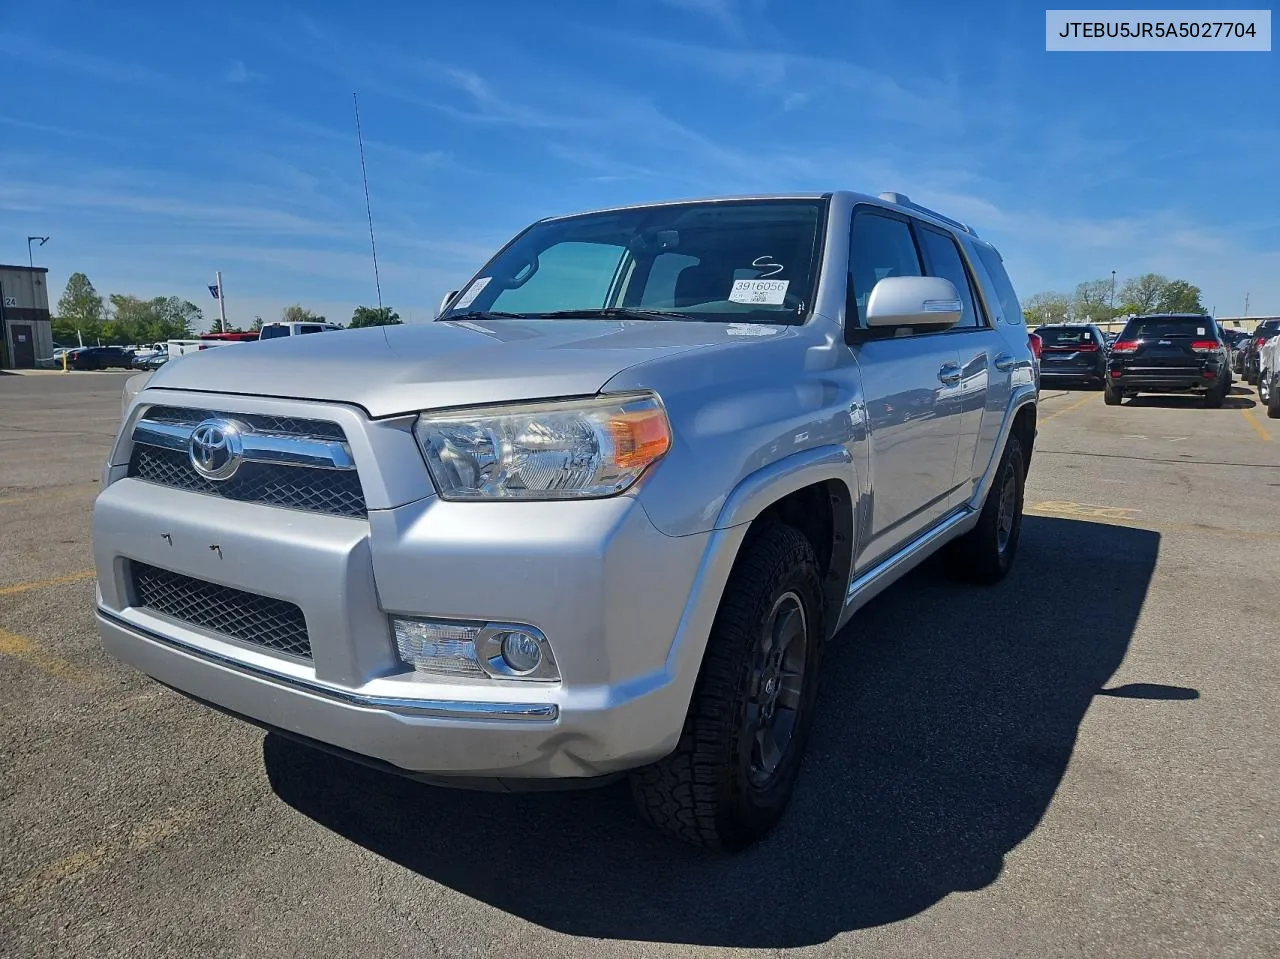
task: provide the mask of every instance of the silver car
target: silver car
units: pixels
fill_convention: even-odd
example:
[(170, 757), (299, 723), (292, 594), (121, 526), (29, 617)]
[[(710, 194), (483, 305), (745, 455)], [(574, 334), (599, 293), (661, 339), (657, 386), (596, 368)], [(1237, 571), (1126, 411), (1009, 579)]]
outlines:
[(893, 194), (829, 193), (661, 203), (544, 219), (513, 238), (427, 323), (265, 341), (253, 350), (206, 350), (133, 382), (92, 517), (101, 637), (112, 654), (174, 688), (279, 732), (424, 781), (502, 789), (591, 785), (628, 775), (641, 813), (659, 827), (708, 848), (737, 849), (767, 832), (786, 808), (812, 723), (824, 646), (864, 603), (939, 549), (959, 578), (993, 584), (1007, 573), (1018, 549), (1025, 479), (1036, 433), (1035, 365), (1019, 303), (996, 250), (969, 228)]

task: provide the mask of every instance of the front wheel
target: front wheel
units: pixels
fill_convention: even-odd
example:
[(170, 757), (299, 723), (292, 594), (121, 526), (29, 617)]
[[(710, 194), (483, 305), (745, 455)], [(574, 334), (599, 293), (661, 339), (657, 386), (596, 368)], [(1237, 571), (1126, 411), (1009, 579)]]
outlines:
[(793, 791), (814, 713), (825, 626), (818, 563), (810, 540), (790, 526), (771, 522), (749, 533), (722, 599), (680, 738), (673, 754), (631, 773), (632, 794), (643, 819), (690, 844), (725, 851), (741, 849), (767, 833), (782, 815)]
[(1275, 419), (1280, 419), (1280, 374), (1272, 374), (1268, 392), (1268, 401), (1266, 407), (1268, 418)]
[(1273, 391), (1271, 381), (1271, 374), (1267, 371), (1261, 371), (1259, 376), (1258, 385), (1258, 393), (1260, 402), (1265, 406), (1269, 404), (1270, 396)]
[(1011, 434), (999, 465), (994, 483), (988, 494), (977, 524), (971, 531), (947, 544), (945, 558), (950, 574), (958, 580), (989, 585), (1001, 581), (1012, 567), (1019, 545), (1023, 514), (1025, 479), (1025, 459), (1018, 436)]

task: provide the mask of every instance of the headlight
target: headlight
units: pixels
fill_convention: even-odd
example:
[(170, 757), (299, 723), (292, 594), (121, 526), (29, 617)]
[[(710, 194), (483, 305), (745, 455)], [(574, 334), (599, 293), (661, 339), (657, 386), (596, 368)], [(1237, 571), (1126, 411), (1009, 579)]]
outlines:
[(671, 429), (659, 398), (650, 392), (597, 398), (480, 408), (453, 413), (423, 413), (415, 425), (415, 433), (440, 496), (446, 500), (599, 498), (618, 494), (634, 484), (651, 464), (663, 456), (671, 446)]

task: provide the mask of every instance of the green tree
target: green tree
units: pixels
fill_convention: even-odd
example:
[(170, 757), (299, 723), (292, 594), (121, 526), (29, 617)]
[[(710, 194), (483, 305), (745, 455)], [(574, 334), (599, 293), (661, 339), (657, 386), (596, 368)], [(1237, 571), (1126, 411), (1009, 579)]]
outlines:
[(1083, 320), (1088, 316), (1093, 322), (1110, 320), (1114, 312), (1110, 306), (1112, 282), (1109, 278), (1082, 282), (1077, 285), (1073, 294), (1071, 305), (1075, 320)]
[(283, 309), (281, 316), (283, 322), (290, 323), (327, 323), (326, 317), (315, 313), (299, 304), (294, 304)]
[(1028, 324), (1039, 325), (1063, 320), (1071, 310), (1072, 303), (1070, 295), (1054, 292), (1044, 292), (1031, 295), (1023, 304), (1024, 318)]
[(354, 311), (351, 321), (348, 325), (349, 329), (391, 325), (400, 325), (402, 322), (398, 314), (389, 307), (381, 307), (377, 308), (362, 306), (358, 306)]
[(194, 330), (204, 326), (203, 312), (196, 304), (178, 297), (156, 297), (146, 301), (133, 295), (113, 294), (110, 298), (112, 306), (112, 317), (103, 325), (101, 334), (104, 342), (117, 344), (158, 342), (173, 338), (189, 338)]
[(106, 310), (103, 298), (96, 290), (85, 274), (78, 272), (71, 275), (57, 305), (57, 315), (52, 324), (54, 339), (74, 343), (82, 336), (89, 342), (93, 342), (100, 333), (102, 325), (106, 317)]
[(1169, 284), (1168, 278), (1158, 273), (1147, 273), (1140, 276), (1126, 280), (1118, 293), (1122, 312), (1142, 315), (1154, 312), (1157, 308), (1164, 290)]
[(250, 332), (260, 332), (264, 324), (263, 318), (259, 315), (255, 315), (254, 319), (250, 327)]
[(1201, 301), (1201, 292), (1198, 287), (1184, 280), (1172, 280), (1163, 289), (1157, 302), (1157, 309), (1162, 312), (1177, 313), (1206, 313)]

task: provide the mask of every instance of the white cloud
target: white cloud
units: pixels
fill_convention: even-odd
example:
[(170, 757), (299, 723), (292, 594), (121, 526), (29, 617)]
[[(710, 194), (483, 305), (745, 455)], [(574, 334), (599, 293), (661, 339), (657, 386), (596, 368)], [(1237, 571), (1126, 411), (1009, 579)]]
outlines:
[(226, 82), (233, 84), (243, 84), (257, 79), (261, 79), (262, 75), (249, 69), (243, 61), (237, 59), (232, 62), (225, 76)]

